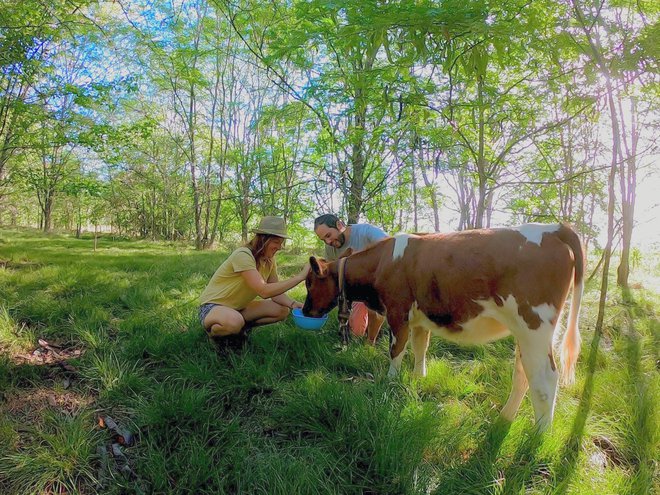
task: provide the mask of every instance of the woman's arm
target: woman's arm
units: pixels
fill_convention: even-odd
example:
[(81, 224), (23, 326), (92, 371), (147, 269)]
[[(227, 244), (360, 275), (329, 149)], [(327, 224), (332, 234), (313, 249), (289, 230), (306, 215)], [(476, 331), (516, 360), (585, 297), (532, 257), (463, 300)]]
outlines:
[[(271, 297), (271, 300), (283, 306), (285, 306), (291, 309), (298, 307), (302, 308), (302, 304), (296, 301), (291, 298), (285, 293), (279, 295)], [(274, 283), (279, 281), (278, 275), (274, 269), (271, 273), (266, 283)]]
[(298, 308), (302, 308), (303, 304), (291, 298), (285, 294), (280, 294), (282, 295), (272, 297), (271, 300), (283, 306), (285, 306), (291, 309)]
[[(285, 293), (278, 296), (271, 297), (270, 300), (282, 305), (290, 309), (297, 308), (302, 308), (303, 304), (291, 298)], [(267, 282), (276, 282), (280, 279), (277, 278), (277, 272), (273, 271), (268, 278)]]
[(308, 262), (298, 274), (284, 281), (280, 281), (268, 282), (264, 281), (260, 273), (255, 269), (245, 271), (241, 272), (241, 275), (248, 286), (262, 298), (267, 299), (280, 295), (304, 281), (310, 269)]

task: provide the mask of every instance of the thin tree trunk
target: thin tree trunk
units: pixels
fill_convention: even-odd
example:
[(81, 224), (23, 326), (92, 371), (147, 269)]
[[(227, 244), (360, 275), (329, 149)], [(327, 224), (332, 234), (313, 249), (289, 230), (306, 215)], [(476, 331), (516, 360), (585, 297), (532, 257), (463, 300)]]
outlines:
[[(639, 138), (639, 134), (637, 126), (637, 105), (636, 98), (632, 95), (630, 103), (631, 127), (630, 131), (631, 135), (631, 143), (630, 147), (627, 145), (625, 128), (623, 128), (623, 142), (626, 148), (626, 160), (621, 160), (620, 180), (622, 204), (622, 247), (620, 263), (617, 270), (617, 284), (621, 287), (628, 287), (628, 280), (630, 272), (630, 261), (631, 243), (634, 224), (634, 215), (636, 195), (636, 166), (637, 146)], [(620, 115), (622, 115), (622, 123), (626, 123), (623, 117), (623, 109), (620, 107)]]
[[(360, 137), (352, 146), (351, 165), (352, 163), (352, 178), (349, 191), (347, 218), (349, 224), (357, 223), (363, 206), (362, 196), (364, 188), (365, 158), (364, 140), (365, 124), (365, 117), (366, 109), (359, 109), (356, 113), (354, 123), (354, 128), (360, 133)], [(358, 102), (362, 97), (361, 90), (355, 95)], [(356, 106), (361, 106), (361, 102)]]
[(607, 240), (603, 255), (603, 266), (598, 314), (595, 329), (595, 334), (600, 335), (602, 331), (608, 288), (608, 280), (614, 233), (615, 194), (614, 187), (618, 163), (622, 156), (621, 151), (620, 133), (609, 70), (602, 56), (598, 40), (592, 37), (581, 9), (577, 0), (573, 0), (574, 11), (582, 29), (588, 41), (593, 59), (605, 77), (607, 92), (607, 99), (611, 120), (612, 142), (612, 155), (610, 171), (608, 179), (608, 202), (607, 215), (608, 219)]
[(413, 206), (413, 226), (414, 232), (419, 232), (418, 219), (418, 198), (417, 183), (416, 168), (414, 158), (412, 164), (412, 168), (411, 172), (412, 176), (412, 184)]
[(479, 110), (478, 133), (479, 137), (477, 162), (478, 180), (478, 196), (477, 201), (476, 216), (473, 228), (483, 228), (486, 210), (486, 187), (487, 183), (485, 151), (485, 125), (484, 116), (485, 110), (483, 100), (484, 95), (483, 86), (483, 78), (479, 76), (478, 83), (478, 100)]

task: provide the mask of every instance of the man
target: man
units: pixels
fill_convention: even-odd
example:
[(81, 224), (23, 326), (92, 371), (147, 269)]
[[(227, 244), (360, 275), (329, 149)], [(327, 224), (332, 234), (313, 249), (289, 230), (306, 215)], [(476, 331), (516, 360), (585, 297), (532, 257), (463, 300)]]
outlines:
[[(335, 260), (345, 255), (359, 251), (389, 236), (379, 228), (369, 224), (353, 224), (347, 225), (334, 214), (325, 214), (315, 218), (314, 229), (316, 236), (325, 243), (325, 257), (329, 260)], [(367, 332), (369, 342), (374, 344), (384, 320), (383, 316), (367, 308), (363, 302), (353, 302), (348, 324), (355, 335), (362, 336)]]

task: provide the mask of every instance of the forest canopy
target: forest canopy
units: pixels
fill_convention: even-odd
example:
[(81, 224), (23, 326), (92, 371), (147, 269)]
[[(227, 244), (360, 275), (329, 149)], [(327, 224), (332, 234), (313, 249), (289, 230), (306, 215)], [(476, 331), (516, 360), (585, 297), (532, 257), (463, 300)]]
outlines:
[(650, 177), (657, 154), (659, 11), (656, 1), (424, 1), (420, 2), (348, 1), (257, 2), (252, 0), (132, 1), (8, 0), (0, 7), (0, 223), (54, 229), (111, 229), (114, 234), (154, 239), (190, 240), (201, 250), (234, 233), (244, 239), (260, 215), (280, 214), (303, 235), (303, 224), (321, 212), (336, 212), (351, 222), (368, 220), (391, 232), (459, 230), (509, 223), (570, 221), (589, 243), (604, 237), (610, 207), (614, 235), (631, 244), (637, 183)]

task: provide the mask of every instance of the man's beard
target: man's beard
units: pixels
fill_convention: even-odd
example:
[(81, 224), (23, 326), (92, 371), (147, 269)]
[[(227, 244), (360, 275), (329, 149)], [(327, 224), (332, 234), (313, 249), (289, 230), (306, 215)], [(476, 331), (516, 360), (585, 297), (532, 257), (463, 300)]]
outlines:
[(345, 236), (343, 232), (341, 233), (340, 233), (336, 241), (337, 243), (338, 241), (339, 245), (334, 247), (338, 248), (342, 248), (345, 243)]

